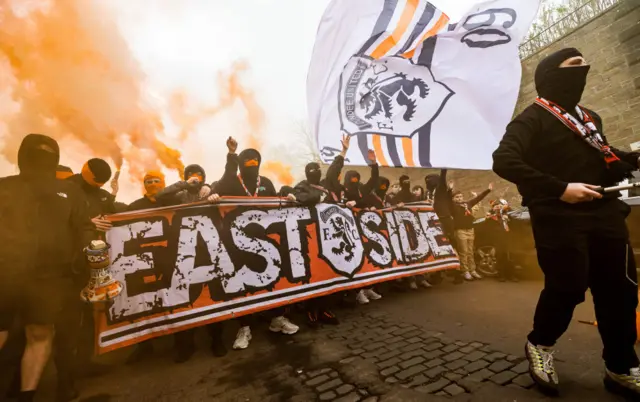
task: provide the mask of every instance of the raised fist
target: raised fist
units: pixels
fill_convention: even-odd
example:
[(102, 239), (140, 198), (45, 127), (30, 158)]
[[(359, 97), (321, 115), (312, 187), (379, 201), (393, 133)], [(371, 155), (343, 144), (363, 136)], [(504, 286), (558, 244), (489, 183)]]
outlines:
[(238, 145), (237, 141), (232, 137), (229, 137), (226, 143), (229, 153), (233, 153), (232, 154), (236, 152)]

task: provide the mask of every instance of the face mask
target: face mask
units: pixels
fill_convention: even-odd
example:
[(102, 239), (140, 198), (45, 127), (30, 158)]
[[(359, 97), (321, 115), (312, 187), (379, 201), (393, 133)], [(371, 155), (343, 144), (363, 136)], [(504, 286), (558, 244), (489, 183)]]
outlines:
[(146, 193), (146, 196), (150, 198), (156, 195), (165, 188), (165, 184), (163, 180), (159, 178), (151, 178), (144, 181), (144, 185)]
[(203, 176), (199, 173), (192, 173), (187, 179), (187, 180), (192, 178), (194, 177), (198, 178), (200, 184), (204, 182), (204, 180)]
[(316, 185), (320, 183), (321, 177), (321, 171), (319, 170), (312, 170), (308, 172), (307, 172), (306, 176), (309, 183), (314, 184)]
[(590, 66), (580, 66), (578, 67), (568, 67), (555, 69), (547, 73), (545, 83), (539, 90), (539, 95), (548, 100), (556, 103), (568, 111), (574, 109), (581, 99), (586, 86), (587, 78)]

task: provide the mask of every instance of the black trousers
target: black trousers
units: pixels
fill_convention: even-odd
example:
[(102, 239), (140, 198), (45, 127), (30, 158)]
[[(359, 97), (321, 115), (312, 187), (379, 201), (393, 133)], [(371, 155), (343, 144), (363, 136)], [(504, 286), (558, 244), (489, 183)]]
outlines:
[(625, 219), (631, 209), (617, 199), (597, 204), (587, 211), (583, 206), (536, 207), (531, 209), (532, 223), (539, 264), (545, 275), (545, 284), (536, 308), (533, 329), (528, 338), (533, 344), (552, 347), (569, 326), (575, 307), (584, 301), (586, 289), (590, 289), (593, 297), (598, 328), (604, 345), (603, 356), (608, 369), (618, 374), (627, 373), (631, 367), (638, 367), (639, 361), (634, 349), (636, 338), (636, 308), (638, 304), (638, 290), (635, 260), (629, 242)]

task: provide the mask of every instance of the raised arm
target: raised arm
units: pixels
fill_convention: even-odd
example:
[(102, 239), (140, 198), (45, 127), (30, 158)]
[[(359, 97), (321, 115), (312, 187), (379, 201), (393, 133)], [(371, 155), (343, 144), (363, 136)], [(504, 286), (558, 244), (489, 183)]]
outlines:
[(344, 135), (341, 141), (342, 143), (342, 150), (340, 154), (334, 159), (327, 172), (326, 177), (326, 181), (327, 187), (330, 191), (334, 191), (340, 188), (340, 182), (339, 177), (341, 172), (344, 165), (344, 159), (347, 152), (349, 148), (350, 138), (351, 137)]
[(476, 205), (484, 199), (492, 190), (492, 184), (490, 184), (488, 188), (484, 191), (472, 199), (466, 202), (466, 203), (469, 209)]
[(371, 169), (371, 177), (363, 187), (363, 192), (362, 190), (363, 195), (367, 195), (374, 191), (377, 188), (379, 179), (379, 169), (375, 153), (373, 150), (369, 150), (368, 155), (368, 161), (370, 165)]

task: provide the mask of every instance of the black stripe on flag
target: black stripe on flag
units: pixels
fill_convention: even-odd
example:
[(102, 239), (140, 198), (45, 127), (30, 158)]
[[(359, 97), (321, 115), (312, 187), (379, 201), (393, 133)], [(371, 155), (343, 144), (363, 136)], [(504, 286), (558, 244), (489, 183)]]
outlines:
[(414, 28), (412, 33), (409, 39), (402, 48), (397, 54), (403, 54), (407, 52), (410, 47), (418, 38), (423, 32), (435, 15), (436, 9), (431, 3), (427, 3), (427, 5), (420, 19)]
[[(419, 164), (423, 167), (432, 167), (430, 160), (430, 140), (432, 124), (431, 122), (421, 128), (417, 135), (419, 139)], [(437, 36), (433, 36), (428, 38), (423, 42), (423, 46), (417, 64), (427, 66), (431, 71), (432, 62), (437, 40)]]
[(396, 141), (396, 137), (392, 136), (386, 136), (386, 143), (388, 152), (391, 159), (391, 164), (395, 167), (402, 167), (402, 162), (399, 155), (397, 148)]
[(379, 38), (386, 31), (396, 9), (398, 0), (386, 0), (382, 11), (378, 18), (373, 30), (371, 36), (357, 54), (360, 56), (364, 55), (367, 51)]

